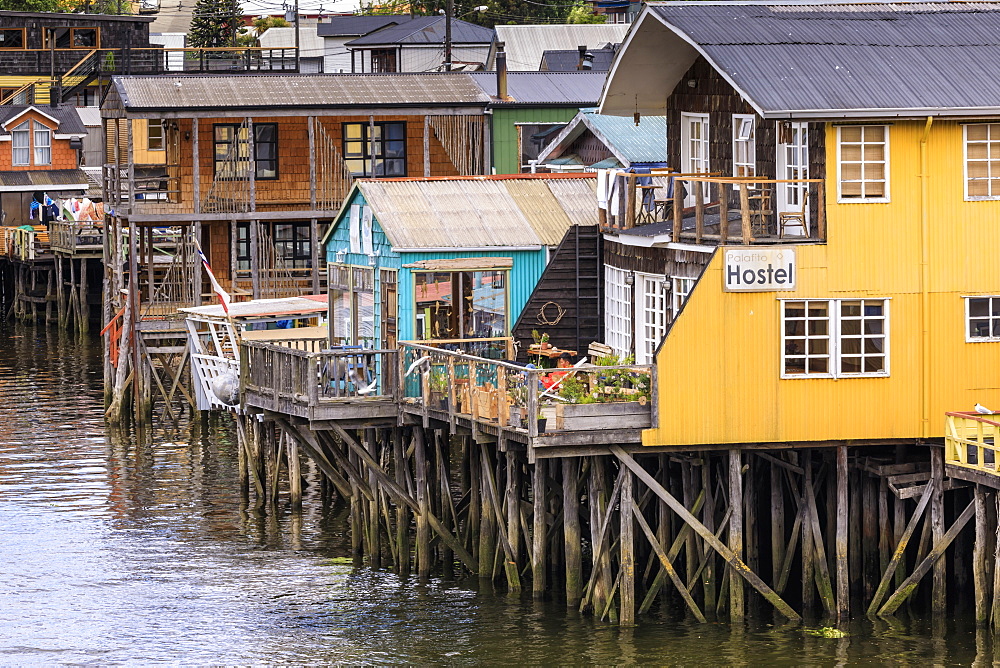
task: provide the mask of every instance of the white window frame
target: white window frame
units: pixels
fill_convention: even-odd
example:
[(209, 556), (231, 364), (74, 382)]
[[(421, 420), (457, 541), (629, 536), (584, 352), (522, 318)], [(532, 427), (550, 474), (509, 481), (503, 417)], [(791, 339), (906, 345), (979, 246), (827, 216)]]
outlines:
[[(837, 126), (837, 179), (838, 203), (890, 203), (890, 130), (891, 126), (887, 124), (853, 124), (851, 125)], [(862, 138), (860, 143), (862, 148), (862, 158), (858, 163), (862, 165), (862, 177), (860, 181), (862, 193), (861, 197), (843, 197), (842, 154), (842, 130), (848, 127), (862, 129)], [(875, 180), (865, 180), (865, 163), (875, 164), (879, 162), (883, 163), (884, 169), (884, 195), (877, 197), (865, 197), (865, 184), (880, 182)], [(879, 144), (883, 144), (883, 161), (864, 161), (864, 144)], [(884, 129), (883, 142), (865, 142), (864, 132), (865, 128), (873, 128), (880, 127)], [(853, 144), (857, 142), (849, 142)]]
[[(839, 378), (873, 378), (890, 376), (890, 302), (891, 298), (874, 298), (858, 297), (838, 299), (815, 299), (799, 298), (779, 299), (779, 322), (781, 345), (779, 376), (783, 379)], [(786, 373), (786, 349), (787, 339), (785, 323), (785, 307), (787, 303), (806, 302), (808, 323), (808, 304), (822, 302), (827, 304), (827, 314), (828, 326), (826, 336), (812, 337), (817, 339), (827, 338), (828, 373), (802, 373), (796, 374)], [(864, 349), (864, 322), (866, 318), (874, 320), (881, 319), (883, 323), (882, 337), (884, 350), (871, 356), (882, 356), (884, 360), (884, 369), (877, 372), (863, 372), (851, 373), (840, 371), (843, 357), (854, 357), (858, 355), (844, 355), (842, 351), (843, 341), (842, 324), (841, 305), (846, 302), (862, 302), (862, 306), (865, 301), (882, 302), (882, 316), (864, 316), (863, 311), (861, 317), (861, 330), (862, 350), (860, 354), (863, 368), (865, 354)], [(803, 337), (793, 337), (808, 342), (810, 337), (807, 330)], [(804, 357), (809, 360), (808, 349)]]
[[(12, 166), (31, 166), (31, 128), (30, 121), (26, 121), (13, 128), (11, 132), (12, 140)], [(24, 157), (22, 161), (18, 161), (18, 154), (19, 150)], [(19, 136), (23, 143), (19, 143)]]
[[(166, 129), (162, 119), (149, 119), (147, 122), (147, 134), (146, 151), (166, 151)], [(154, 146), (154, 139), (158, 142), (159, 146)], [(156, 129), (155, 135), (154, 128)]]
[(631, 354), (634, 328), (632, 316), (634, 285), (627, 284), (626, 278), (632, 272), (605, 264), (605, 341), (614, 351), (617, 356), (624, 357)]
[(977, 315), (976, 320), (986, 320), (989, 324), (989, 331), (994, 332), (994, 321), (1000, 321), (1000, 315), (992, 315), (993, 309), (993, 299), (1000, 305), (1000, 295), (970, 295), (962, 297), (965, 303), (964, 307), (965, 317), (964, 323), (965, 335), (965, 339), (967, 343), (995, 342), (1000, 341), (1000, 336), (994, 336), (991, 334), (987, 336), (973, 336), (971, 333), (971, 320), (973, 319), (970, 313), (970, 301), (973, 299), (986, 299), (990, 300), (989, 314), (985, 317)]
[(38, 121), (33, 121), (33, 153), (35, 165), (52, 165), (52, 130)]
[[(738, 178), (751, 178), (756, 176), (756, 163), (755, 140), (757, 123), (754, 114), (732, 114), (732, 147), (733, 177)], [(746, 156), (746, 160), (739, 160), (742, 146)], [(734, 188), (739, 188), (741, 184), (734, 184)]]
[(692, 291), (697, 280), (696, 278), (676, 276), (670, 277), (671, 285), (671, 305), (672, 317), (675, 319)]
[[(990, 166), (994, 162), (1000, 162), (1000, 159), (991, 159), (991, 147), (996, 146), (1000, 152), (1000, 123), (984, 123), (980, 124), (963, 124), (963, 184), (965, 201), (984, 201), (1000, 199), (1000, 187), (994, 192), (992, 185), (993, 180), (1000, 179), (1000, 172), (993, 173)], [(977, 140), (971, 143), (981, 144), (985, 142), (987, 150), (987, 159), (973, 159), (969, 157), (969, 146), (968, 129), (970, 125), (985, 126), (987, 130), (987, 137), (985, 141)], [(985, 180), (989, 194), (985, 196), (970, 196), (969, 191), (969, 184), (971, 180)], [(987, 176), (973, 179), (970, 175), (969, 162), (985, 162), (987, 167)]]
[(665, 335), (668, 323), (667, 314), (669, 300), (666, 294), (669, 287), (666, 277), (661, 274), (653, 274), (635, 271), (634, 286), (640, 286), (642, 299), (636, 312), (635, 335), (635, 364), (652, 364), (655, 359), (655, 353)]

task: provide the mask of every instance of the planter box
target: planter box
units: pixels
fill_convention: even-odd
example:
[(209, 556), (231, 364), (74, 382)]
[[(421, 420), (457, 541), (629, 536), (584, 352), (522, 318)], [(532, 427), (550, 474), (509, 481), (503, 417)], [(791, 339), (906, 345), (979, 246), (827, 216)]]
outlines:
[(623, 403), (567, 404), (556, 405), (555, 430), (578, 431), (651, 427), (651, 407), (649, 403), (641, 404), (637, 402), (621, 402)]

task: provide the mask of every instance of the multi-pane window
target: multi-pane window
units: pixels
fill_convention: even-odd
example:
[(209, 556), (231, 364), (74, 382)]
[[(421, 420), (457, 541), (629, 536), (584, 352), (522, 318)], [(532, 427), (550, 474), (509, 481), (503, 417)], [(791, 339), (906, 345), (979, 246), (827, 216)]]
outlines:
[(376, 73), (392, 73), (397, 72), (396, 57), (396, 49), (373, 49), (371, 52), (371, 72)]
[(827, 377), (888, 376), (888, 336), (886, 300), (790, 300), (782, 302), (782, 377), (822, 376)]
[(686, 301), (690, 293), (694, 286), (696, 279), (683, 277), (671, 277), (671, 308), (674, 318), (678, 314), (681, 308)]
[(970, 124), (964, 126), (965, 150), (965, 198), (969, 200), (990, 199), (1000, 199), (1000, 124)]
[(633, 286), (629, 281), (630, 272), (606, 264), (605, 269), (605, 321), (606, 343), (614, 350), (615, 354), (624, 357), (630, 354), (632, 347), (632, 334), (633, 330), (632, 317), (632, 302)]
[(147, 150), (156, 151), (165, 150), (164, 135), (164, 128), (162, 120), (158, 119), (150, 119), (147, 123)]
[(478, 270), (451, 272), (414, 272), (414, 306), (417, 339), (490, 338), (508, 336), (507, 270)]
[(44, 45), (47, 49), (54, 45), (56, 49), (82, 48), (95, 49), (100, 48), (100, 32), (98, 27), (81, 27), (77, 28), (59, 27), (44, 30)]
[(734, 114), (732, 118), (733, 130), (733, 176), (739, 178), (753, 177), (756, 173), (755, 168), (756, 161), (755, 150), (755, 117), (751, 115)]
[(12, 144), (13, 148), (12, 159), (12, 164), (16, 166), (25, 166), (30, 164), (31, 155), (30, 138), (30, 121), (25, 121), (15, 127), (12, 131)]
[(52, 133), (50, 129), (37, 121), (33, 121), (34, 139), (34, 165), (51, 165), (52, 159), (52, 148), (51, 144), (52, 138)]
[(641, 279), (642, 301), (641, 325), (638, 329), (637, 335), (639, 339), (636, 349), (636, 364), (652, 364), (656, 350), (663, 338), (666, 331), (667, 321), (667, 297), (665, 293), (665, 280), (663, 276), (644, 274), (637, 274), (636, 279)]
[(274, 227), (274, 248), (277, 261), (282, 268), (305, 269), (312, 267), (311, 225), (307, 222), (299, 223), (276, 223)]
[(214, 165), (216, 177), (222, 179), (249, 178), (251, 162), (254, 166), (256, 179), (265, 180), (278, 178), (277, 138), (277, 124), (271, 123), (252, 124), (254, 135), (253, 150), (251, 151), (248, 126), (235, 124), (214, 124)]
[(374, 124), (362, 123), (343, 123), (343, 153), (345, 161), (353, 176), (358, 177), (395, 177), (406, 176), (406, 126), (404, 122), (379, 122)]
[(841, 201), (869, 201), (884, 202), (889, 200), (888, 170), (888, 126), (880, 125), (838, 126), (838, 169), (839, 197)]
[(966, 297), (967, 341), (1000, 341), (1000, 296), (988, 296), (984, 297)]

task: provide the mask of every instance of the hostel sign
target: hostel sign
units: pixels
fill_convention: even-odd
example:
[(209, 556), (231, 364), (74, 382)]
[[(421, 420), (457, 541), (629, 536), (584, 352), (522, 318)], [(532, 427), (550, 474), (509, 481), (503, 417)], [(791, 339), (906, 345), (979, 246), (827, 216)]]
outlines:
[(745, 247), (741, 248), (727, 248), (725, 252), (723, 274), (725, 292), (763, 292), (787, 290), (794, 290), (797, 270), (794, 249), (787, 247)]

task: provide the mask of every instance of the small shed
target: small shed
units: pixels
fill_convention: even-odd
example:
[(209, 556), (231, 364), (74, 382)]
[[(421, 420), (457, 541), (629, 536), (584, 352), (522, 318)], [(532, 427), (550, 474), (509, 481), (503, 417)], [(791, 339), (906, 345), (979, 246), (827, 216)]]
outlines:
[(499, 176), (357, 180), (324, 239), (330, 290), (330, 333), (332, 344), (394, 347), (398, 340), (410, 340), (508, 337), (546, 267), (551, 253), (574, 226), (596, 224), (595, 195), (596, 179), (578, 175), (509, 175)]
[(540, 151), (536, 163), (537, 167), (551, 171), (579, 171), (606, 168), (638, 168), (663, 167), (667, 165), (667, 130), (665, 116), (640, 116), (638, 124), (633, 118), (598, 114), (595, 109), (583, 109)]

